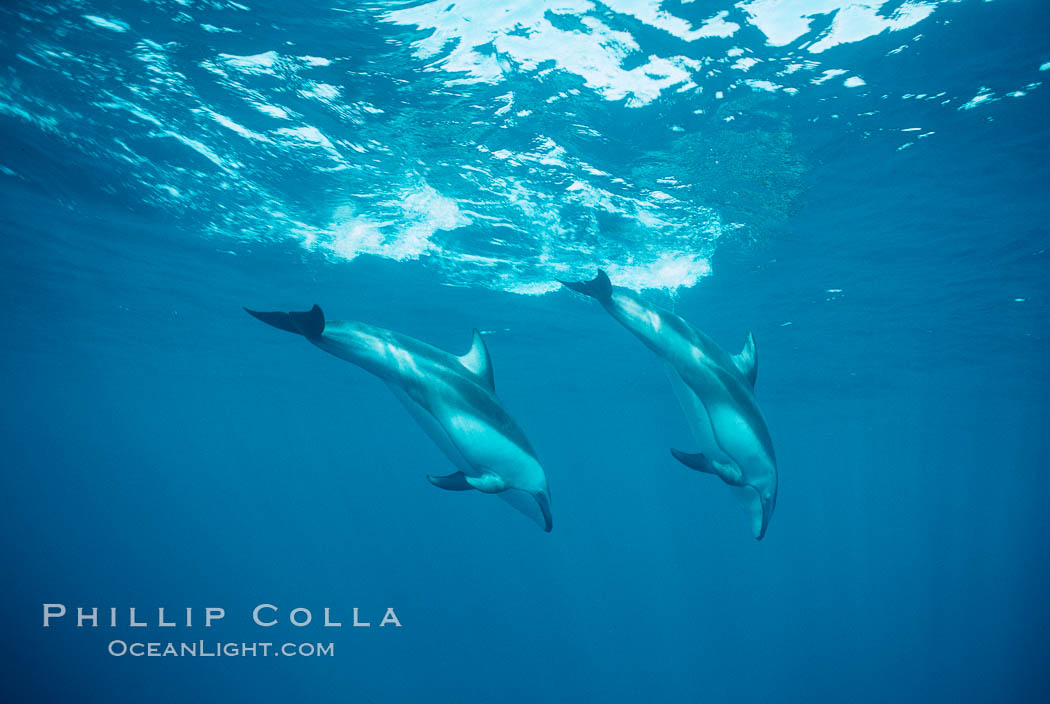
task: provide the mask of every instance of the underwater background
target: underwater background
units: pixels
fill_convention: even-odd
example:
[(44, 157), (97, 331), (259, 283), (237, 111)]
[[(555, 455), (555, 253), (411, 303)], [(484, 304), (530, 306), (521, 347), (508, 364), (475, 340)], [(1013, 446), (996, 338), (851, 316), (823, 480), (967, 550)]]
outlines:
[[(1050, 258), (1050, 14), (1040, 1), (833, 0), (466, 2), (81, 1), (5, 2), (0, 9), (0, 304), (5, 335), (0, 354), (2, 661), (3, 701), (720, 702), (1047, 701), (1050, 696), (1048, 513)], [(549, 535), (488, 496), (438, 491), (424, 477), (454, 470), (378, 379), (250, 318), (242, 309), (303, 310), (318, 302), (329, 317), (386, 326), (461, 355), (475, 326), (486, 334), (499, 395), (534, 444), (550, 479), (554, 529)], [(765, 539), (756, 543), (730, 493), (716, 478), (685, 470), (667, 448), (693, 449), (687, 425), (657, 359), (591, 301), (559, 288), (557, 279), (591, 279), (597, 267), (694, 323), (734, 354), (752, 330), (761, 360), (756, 390), (778, 454), (780, 496)], [(110, 639), (335, 642), (334, 658), (131, 658), (106, 654)], [(74, 607), (227, 608), (222, 624), (205, 629), (41, 628), (42, 603)], [(375, 625), (392, 605), (402, 628), (291, 628), (288, 610), (329, 608), (347, 626), (354, 606)], [(251, 625), (252, 607), (277, 604), (283, 623), (269, 630)]]

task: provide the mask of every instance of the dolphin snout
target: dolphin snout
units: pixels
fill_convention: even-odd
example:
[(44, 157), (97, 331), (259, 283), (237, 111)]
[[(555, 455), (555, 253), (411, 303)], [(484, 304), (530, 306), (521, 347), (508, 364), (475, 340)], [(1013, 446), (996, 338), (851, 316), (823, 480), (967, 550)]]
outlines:
[(535, 499), (539, 507), (543, 517), (544, 523), (544, 528), (545, 532), (551, 532), (552, 528), (552, 515), (550, 507), (550, 499), (547, 490), (534, 494)]
[(755, 536), (757, 540), (762, 540), (764, 536), (774, 509), (776, 497), (774, 493), (762, 492), (759, 495), (762, 510), (761, 523)]

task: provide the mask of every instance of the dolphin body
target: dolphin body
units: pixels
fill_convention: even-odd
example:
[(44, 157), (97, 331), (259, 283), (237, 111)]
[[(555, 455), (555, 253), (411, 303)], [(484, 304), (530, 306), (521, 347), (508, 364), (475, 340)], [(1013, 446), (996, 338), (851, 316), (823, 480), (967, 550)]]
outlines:
[(599, 270), (595, 279), (584, 282), (562, 282), (566, 287), (594, 298), (617, 320), (663, 360), (700, 451), (694, 455), (671, 448), (672, 455), (690, 468), (719, 476), (731, 488), (749, 517), (755, 539), (762, 540), (775, 506), (777, 491), (777, 467), (771, 439), (754, 394), (757, 360), (753, 336), (749, 334), (743, 349), (738, 355), (730, 355), (703, 333), (674, 313), (650, 304), (628, 289), (612, 286), (606, 272)]
[(456, 491), (475, 489), (504, 498), (548, 532), (552, 529), (549, 488), (546, 476), (529, 441), (497, 397), (494, 388), (492, 367), (487, 348), (478, 330), (474, 329), (471, 349), (459, 358), (411, 337), (355, 321), (326, 321), (319, 305), (306, 312), (259, 312), (245, 309), (249, 314), (279, 329), (302, 335), (312, 344), (383, 379), (423, 429), (460, 470), (448, 476), (428, 476), (428, 480), (439, 488)]

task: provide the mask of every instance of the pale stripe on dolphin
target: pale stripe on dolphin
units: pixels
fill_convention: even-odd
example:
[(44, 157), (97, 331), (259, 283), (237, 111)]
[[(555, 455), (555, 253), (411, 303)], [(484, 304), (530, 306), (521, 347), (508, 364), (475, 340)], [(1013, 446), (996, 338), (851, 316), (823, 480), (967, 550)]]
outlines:
[(450, 490), (472, 489), (501, 496), (539, 524), (546, 532), (551, 530), (550, 494), (546, 475), (524, 433), (503, 406), (495, 393), (490, 357), (480, 333), (474, 329), (471, 350), (460, 358), (403, 334), (353, 321), (327, 321), (317, 304), (310, 311), (289, 313), (246, 311), (258, 319), (280, 329), (299, 334), (323, 350), (352, 363), (383, 379), (427, 434), (460, 470), (446, 477), (427, 476), (433, 485)]

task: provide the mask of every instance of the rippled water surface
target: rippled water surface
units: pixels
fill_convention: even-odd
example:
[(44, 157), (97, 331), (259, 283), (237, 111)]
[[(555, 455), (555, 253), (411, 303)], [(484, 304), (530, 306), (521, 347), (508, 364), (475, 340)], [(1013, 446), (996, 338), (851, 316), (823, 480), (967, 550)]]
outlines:
[[(800, 143), (800, 129), (847, 132), (856, 140), (879, 140), (887, 151), (916, 148), (989, 118), (995, 101), (1030, 103), (1044, 76), (1037, 45), (1005, 66), (981, 66), (952, 25), (979, 13), (1024, 14), (1015, 2), (990, 10), (940, 2), (743, 2), (732, 4), (572, 0), (562, 3), (296, 4), (249, 7), (235, 2), (29, 3), (5, 7), (5, 69), (0, 86), (0, 109), (23, 128), (33, 128), (90, 164), (96, 185), (236, 249), (246, 242), (288, 240), (331, 259), (350, 260), (366, 253), (399, 261), (422, 259), (452, 282), (526, 293), (551, 291), (554, 277), (581, 275), (601, 260), (625, 283), (640, 288), (691, 286), (710, 271), (709, 258), (724, 235), (764, 237), (797, 211), (814, 159)], [(8, 178), (33, 177), (8, 166)]]

